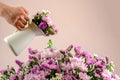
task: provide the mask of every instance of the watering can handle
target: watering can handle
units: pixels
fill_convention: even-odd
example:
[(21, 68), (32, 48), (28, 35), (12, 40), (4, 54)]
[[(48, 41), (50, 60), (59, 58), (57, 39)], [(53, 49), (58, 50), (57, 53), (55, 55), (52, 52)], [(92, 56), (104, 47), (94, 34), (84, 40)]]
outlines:
[[(31, 19), (29, 19), (26, 26), (28, 26), (21, 31), (23, 31), (31, 27), (33, 28), (35, 28), (31, 30), (35, 30), (37, 36), (38, 35), (46, 36), (46, 34), (39, 28), (38, 27), (36, 24), (31, 21), (29, 20)], [(17, 29), (14, 33), (18, 32), (18, 31)], [(35, 27), (33, 27), (33, 26), (34, 26)]]
[[(29, 19), (26, 26), (29, 26), (30, 24), (30, 19)], [(17, 30), (15, 30), (14, 33), (19, 31)], [(23, 30), (27, 28), (28, 27), (24, 28)]]

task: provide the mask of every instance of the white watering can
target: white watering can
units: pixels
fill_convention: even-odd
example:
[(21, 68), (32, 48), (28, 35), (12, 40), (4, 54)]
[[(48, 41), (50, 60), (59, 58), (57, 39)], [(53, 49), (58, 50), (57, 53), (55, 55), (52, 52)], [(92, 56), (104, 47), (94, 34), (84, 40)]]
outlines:
[(37, 25), (32, 22), (30, 23), (29, 23), (27, 28), (21, 31), (14, 32), (14, 33), (6, 37), (4, 40), (9, 46), (13, 53), (17, 56), (24, 50), (22, 49), (26, 49), (25, 48), (34, 37), (40, 35), (38, 36), (42, 35), (45, 36), (44, 32), (40, 29), (39, 29)]

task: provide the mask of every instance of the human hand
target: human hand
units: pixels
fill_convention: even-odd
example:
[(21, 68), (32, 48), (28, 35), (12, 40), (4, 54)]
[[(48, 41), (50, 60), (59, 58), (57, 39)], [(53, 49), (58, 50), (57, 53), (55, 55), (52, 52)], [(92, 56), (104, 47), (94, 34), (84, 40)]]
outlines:
[(25, 24), (26, 25), (28, 20), (29, 20), (28, 16), (28, 12), (25, 8), (21, 7), (16, 7), (6, 6), (3, 10), (2, 15), (7, 21), (9, 23), (16, 27), (17, 29), (21, 31), (22, 30), (25, 28)]

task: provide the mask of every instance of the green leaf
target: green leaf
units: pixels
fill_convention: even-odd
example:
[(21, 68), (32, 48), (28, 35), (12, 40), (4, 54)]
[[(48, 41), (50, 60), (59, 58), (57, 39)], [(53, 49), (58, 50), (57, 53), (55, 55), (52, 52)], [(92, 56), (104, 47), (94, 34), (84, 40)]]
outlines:
[(94, 76), (90, 79), (93, 80), (101, 80), (99, 79), (98, 78)]
[(76, 72), (80, 73), (82, 71), (78, 68), (74, 69), (76, 70)]
[(68, 56), (72, 58), (74, 57), (70, 54), (72, 53), (68, 53)]
[(56, 76), (56, 74), (55, 76), (56, 70), (52, 69), (51, 69), (50, 75), (48, 75), (45, 77), (49, 79)]
[(67, 52), (70, 52), (72, 50), (73, 46), (74, 45), (70, 45), (67, 49)]
[(53, 44), (51, 39), (49, 39), (47, 47), (47, 48), (51, 49), (49, 48), (53, 48)]
[(49, 34), (54, 34), (54, 32), (52, 28), (51, 27), (47, 27), (47, 29), (45, 30), (47, 30)]
[(34, 68), (32, 67), (37, 64), (36, 62), (30, 62), (29, 65), (30, 68)]
[(110, 62), (110, 65), (106, 66), (106, 69), (112, 72), (114, 71), (114, 66), (113, 62)]

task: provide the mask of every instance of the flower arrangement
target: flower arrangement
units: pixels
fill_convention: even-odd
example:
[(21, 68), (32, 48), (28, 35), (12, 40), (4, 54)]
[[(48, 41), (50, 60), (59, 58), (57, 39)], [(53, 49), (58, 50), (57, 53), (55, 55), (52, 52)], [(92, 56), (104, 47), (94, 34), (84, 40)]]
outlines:
[(29, 54), (28, 59), (28, 61), (24, 63), (24, 62), (17, 60), (16, 59), (16, 63), (19, 67), (16, 71), (13, 67), (9, 67), (5, 70), (2, 70), (0, 71), (1, 75), (0, 80), (120, 80), (120, 79), (117, 75), (112, 72), (114, 71), (113, 69), (114, 65), (113, 64), (109, 59), (108, 57), (102, 57), (94, 55), (94, 56), (88, 52), (86, 51), (82, 51), (80, 46), (75, 46), (71, 45), (67, 48), (63, 50), (58, 50), (54, 49), (52, 44), (53, 44), (51, 40), (49, 40), (48, 45), (46, 49), (41, 51), (37, 50), (34, 50), (30, 48), (28, 50)]
[(46, 10), (44, 10), (41, 12), (36, 14), (32, 20), (32, 22), (38, 26), (38, 28), (40, 28), (45, 34), (47, 36), (56, 34), (57, 32), (56, 26), (52, 24), (52, 21), (48, 15), (50, 12)]

